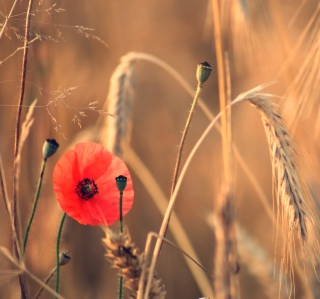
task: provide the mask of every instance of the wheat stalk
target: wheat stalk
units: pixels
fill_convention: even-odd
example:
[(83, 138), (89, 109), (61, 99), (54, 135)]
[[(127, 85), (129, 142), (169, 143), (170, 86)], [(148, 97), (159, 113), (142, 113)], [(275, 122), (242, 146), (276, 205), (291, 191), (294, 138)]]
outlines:
[(115, 117), (106, 117), (102, 129), (100, 141), (109, 150), (118, 156), (122, 156), (124, 147), (129, 137), (130, 119), (134, 94), (134, 65), (135, 59), (130, 55), (126, 55), (121, 58), (121, 61), (113, 73), (110, 80), (110, 87), (105, 106), (105, 110)]

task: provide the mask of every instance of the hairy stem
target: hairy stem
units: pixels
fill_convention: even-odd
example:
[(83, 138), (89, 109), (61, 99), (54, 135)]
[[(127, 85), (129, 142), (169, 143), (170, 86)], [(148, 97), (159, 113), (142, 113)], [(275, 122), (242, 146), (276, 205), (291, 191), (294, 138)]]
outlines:
[(182, 155), (182, 152), (185, 140), (190, 126), (194, 111), (196, 107), (198, 99), (199, 99), (202, 88), (201, 84), (198, 84), (196, 92), (189, 114), (183, 133), (181, 139), (179, 146), (177, 158), (174, 170), (173, 179), (171, 189), (171, 197), (173, 193), (176, 185), (179, 173), (179, 169)]
[[(120, 219), (120, 233), (123, 234), (123, 213), (122, 209), (123, 197), (123, 191), (120, 191), (119, 207)], [(119, 284), (118, 295), (118, 299), (122, 299), (123, 281), (123, 276), (121, 274), (121, 269), (120, 271)]]
[(25, 252), (26, 246), (29, 234), (30, 229), (33, 221), (37, 205), (39, 198), (40, 193), (43, 179), (46, 163), (47, 159), (43, 159), (41, 171), (40, 175), (36, 192), (35, 198), (32, 209), (32, 212), (28, 223), (27, 226), (24, 238), (23, 247), (23, 255)]
[(66, 216), (66, 213), (64, 213), (61, 221), (60, 224), (57, 237), (56, 250), (56, 293), (59, 293), (59, 285), (60, 267), (60, 242), (61, 238), (62, 230)]

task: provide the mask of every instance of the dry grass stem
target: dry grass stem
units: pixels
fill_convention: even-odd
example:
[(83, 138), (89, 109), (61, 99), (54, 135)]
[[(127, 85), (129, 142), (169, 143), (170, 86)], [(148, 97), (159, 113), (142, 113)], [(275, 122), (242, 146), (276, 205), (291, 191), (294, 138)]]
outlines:
[(16, 183), (17, 193), (18, 191), (18, 180), (20, 175), (21, 155), (23, 146), (29, 134), (32, 124), (33, 126), (34, 121), (33, 114), (35, 106), (36, 106), (37, 100), (34, 100), (32, 104), (30, 106), (27, 113), (26, 118), (21, 127), (21, 134), (19, 142), (17, 155), (15, 159), (16, 168), (16, 172), (15, 172), (17, 184)]
[(12, 5), (12, 6), (8, 15), (6, 16), (5, 21), (2, 26), (0, 33), (0, 40), (2, 36), (6, 29), (8, 22), (10, 19), (12, 15), (14, 9), (18, 1), (19, 0), (15, 0), (13, 4)]
[(233, 231), (234, 227), (235, 219), (233, 204), (233, 197), (226, 183), (222, 185), (220, 193), (218, 196), (217, 201), (215, 225), (215, 231), (216, 246), (214, 260), (214, 289), (216, 298), (223, 299), (238, 298), (237, 285), (238, 264), (237, 262), (234, 250), (235, 242), (235, 235)]
[[(259, 284), (263, 287), (263, 292), (268, 295), (268, 298), (277, 298), (279, 294), (279, 285), (274, 278), (279, 277), (279, 273), (274, 269), (274, 260), (260, 244), (238, 223), (236, 223), (237, 247), (239, 255), (239, 261), (240, 267), (245, 266), (250, 275), (256, 279)], [(206, 218), (208, 224), (215, 232), (216, 227), (219, 223), (215, 214), (210, 212)], [(282, 289), (280, 295), (284, 293)]]
[(37, 276), (33, 274), (26, 268), (24, 264), (21, 264), (18, 260), (14, 258), (10, 252), (5, 248), (1, 246), (0, 247), (0, 253), (9, 261), (16, 266), (19, 270), (19, 275), (21, 275), (21, 273), (26, 273), (30, 278), (36, 282), (45, 289), (53, 295), (58, 299), (65, 299), (64, 297), (57, 293), (51, 288), (42, 281)]
[[(106, 257), (112, 264), (113, 268), (119, 269), (124, 279), (124, 286), (130, 290), (130, 298), (134, 299), (137, 298), (137, 294), (139, 286), (140, 277), (143, 269), (148, 273), (148, 268), (145, 262), (144, 255), (139, 252), (139, 250), (134, 243), (133, 244), (127, 230), (122, 234), (116, 233), (109, 229), (106, 229), (106, 238), (102, 240), (106, 250)], [(150, 292), (148, 298), (159, 299), (164, 299), (166, 292), (160, 280), (153, 276)]]
[[(165, 212), (168, 204), (167, 198), (157, 182), (148, 169), (143, 163), (133, 149), (129, 148), (125, 160), (127, 164), (134, 172), (148, 192), (151, 198), (162, 216)], [(171, 216), (169, 229), (174, 237), (175, 240), (179, 247), (182, 248), (196, 260), (200, 260), (195, 249), (186, 232), (180, 220), (174, 212), (173, 212)], [(184, 256), (186, 262), (197, 284), (200, 291), (204, 294), (208, 294), (213, 299), (213, 290), (210, 279), (205, 275), (204, 271), (188, 258)]]
[(130, 55), (122, 56), (120, 63), (115, 70), (110, 80), (109, 92), (105, 106), (105, 110), (115, 117), (106, 117), (102, 129), (100, 142), (105, 145), (108, 149), (116, 155), (121, 157), (123, 153), (124, 149), (130, 138), (131, 116), (134, 94), (134, 63), (135, 61)]
[[(165, 213), (163, 219), (159, 232), (159, 237), (156, 243), (150, 265), (149, 277), (148, 278), (148, 283), (150, 283), (157, 259), (163, 242), (162, 238), (163, 238), (169, 224), (169, 222), (177, 197), (179, 191), (183, 180), (187, 170), (192, 160), (200, 146), (204, 140), (208, 135), (221, 117), (222, 112), (220, 112), (211, 122), (199, 139), (189, 155), (182, 169), (173, 194), (172, 195)], [(232, 106), (240, 102), (250, 98), (254, 96), (257, 96), (259, 91), (260, 91), (265, 87), (270, 85), (273, 83), (268, 83), (263, 85), (258, 86), (246, 92), (239, 95), (231, 104)], [(148, 286), (145, 293), (148, 294)], [(267, 94), (261, 94), (265, 96), (270, 96)]]

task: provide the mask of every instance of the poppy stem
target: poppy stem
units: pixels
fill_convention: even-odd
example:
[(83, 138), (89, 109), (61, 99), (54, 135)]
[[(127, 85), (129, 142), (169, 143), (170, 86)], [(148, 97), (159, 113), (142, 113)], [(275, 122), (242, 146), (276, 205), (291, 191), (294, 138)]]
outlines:
[[(120, 233), (123, 234), (123, 213), (122, 209), (123, 197), (123, 191), (120, 191), (119, 207), (120, 219)], [(121, 269), (120, 271), (119, 286), (118, 299), (122, 299), (123, 279), (123, 276), (121, 274)]]
[(199, 99), (202, 88), (202, 84), (198, 83), (197, 89), (194, 98), (188, 117), (181, 139), (179, 146), (177, 158), (174, 171), (170, 194), (172, 195), (174, 191), (177, 181), (179, 173), (180, 164), (182, 155), (182, 152), (186, 138), (187, 133), (190, 126), (193, 115), (194, 112), (197, 104), (198, 99)]
[(123, 191), (120, 191), (119, 209), (120, 213), (120, 232), (122, 235), (123, 231), (123, 211), (122, 207), (123, 201)]
[(60, 242), (62, 231), (63, 225), (66, 217), (66, 213), (64, 213), (62, 218), (61, 221), (58, 232), (56, 247), (56, 293), (59, 293), (59, 283), (60, 265), (60, 257), (59, 259), (60, 251), (59, 253), (60, 247)]
[(28, 238), (30, 229), (33, 221), (37, 205), (39, 198), (40, 193), (42, 185), (43, 178), (47, 159), (43, 159), (40, 175), (34, 201), (30, 218), (28, 223), (27, 226), (24, 238), (22, 254), (24, 255)]

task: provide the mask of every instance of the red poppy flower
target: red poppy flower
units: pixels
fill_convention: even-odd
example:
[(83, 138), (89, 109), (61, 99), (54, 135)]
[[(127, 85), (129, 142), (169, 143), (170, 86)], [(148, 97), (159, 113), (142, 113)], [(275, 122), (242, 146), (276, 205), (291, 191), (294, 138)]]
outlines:
[(82, 224), (97, 225), (110, 225), (119, 220), (120, 216), (119, 209), (119, 201), (120, 193), (117, 187), (115, 178), (121, 175), (127, 177), (127, 184), (123, 194), (122, 209), (124, 217), (131, 208), (134, 195), (133, 186), (130, 174), (126, 166), (122, 160), (111, 153), (101, 145), (93, 142), (78, 143), (73, 150), (68, 150), (60, 159), (54, 168), (53, 175), (54, 190), (58, 201), (63, 211), (68, 215)]

